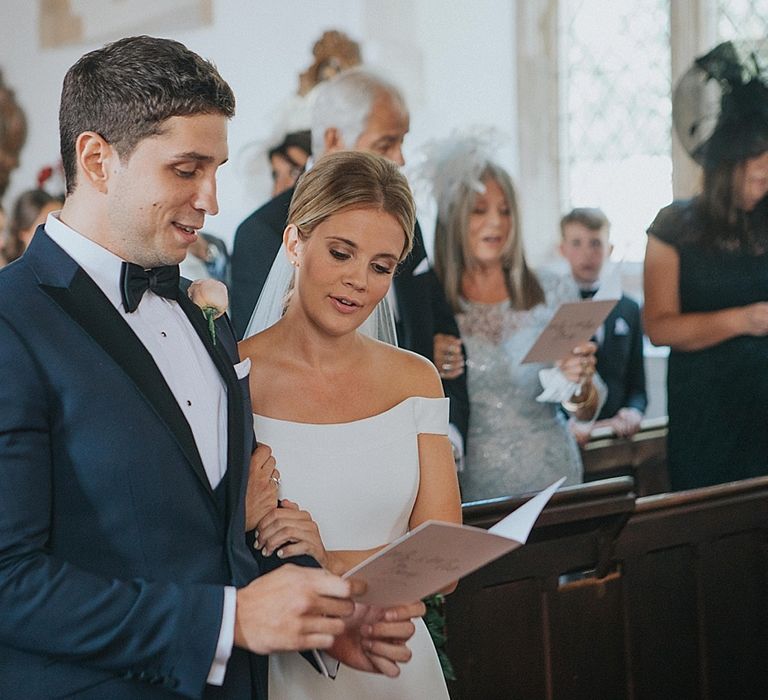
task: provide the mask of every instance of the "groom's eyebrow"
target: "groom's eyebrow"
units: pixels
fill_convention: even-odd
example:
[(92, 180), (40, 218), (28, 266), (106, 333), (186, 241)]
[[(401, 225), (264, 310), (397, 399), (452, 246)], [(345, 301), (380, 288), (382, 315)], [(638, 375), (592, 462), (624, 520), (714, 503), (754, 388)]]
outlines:
[[(201, 162), (213, 162), (215, 158), (211, 155), (204, 154), (194, 151), (190, 151), (188, 152), (180, 153), (173, 156), (173, 160), (180, 161), (189, 161), (189, 160)], [(228, 161), (227, 157), (218, 164), (222, 165)]]

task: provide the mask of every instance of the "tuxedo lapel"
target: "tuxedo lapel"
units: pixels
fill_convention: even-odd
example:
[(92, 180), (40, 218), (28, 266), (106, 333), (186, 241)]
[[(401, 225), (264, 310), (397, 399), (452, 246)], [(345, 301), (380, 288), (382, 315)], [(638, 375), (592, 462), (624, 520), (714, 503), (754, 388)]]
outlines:
[(81, 268), (77, 268), (67, 288), (41, 283), (41, 288), (115, 361), (130, 378), (158, 416), (167, 426), (207, 492), (212, 495), (211, 488), (191, 430), (176, 400), (151, 355), (94, 282)]
[(231, 505), (238, 497), (242, 476), (244, 434), (243, 434), (245, 418), (240, 388), (233, 364), (237, 351), (235, 346), (230, 351), (235, 357), (229, 357), (221, 345), (228, 339), (224, 333), (217, 333), (217, 342), (214, 346), (210, 335), (208, 324), (199, 307), (190, 301), (185, 291), (181, 289), (177, 298), (178, 302), (212, 359), (226, 386), (227, 392), (228, 430), (227, 468), (228, 474), (228, 500)]

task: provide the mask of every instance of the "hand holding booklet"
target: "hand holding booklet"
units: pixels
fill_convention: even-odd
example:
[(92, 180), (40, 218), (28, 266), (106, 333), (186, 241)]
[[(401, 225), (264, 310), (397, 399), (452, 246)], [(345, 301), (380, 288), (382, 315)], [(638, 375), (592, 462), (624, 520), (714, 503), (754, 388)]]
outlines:
[(524, 544), (537, 518), (552, 495), (563, 482), (564, 477), (545, 489), (488, 530), (470, 526), (434, 521), (426, 521), (402, 537), (394, 541), (346, 573), (343, 578), (353, 577), (367, 582), (367, 591), (356, 600), (360, 602), (386, 607), (414, 602), (434, 593), (490, 562)]

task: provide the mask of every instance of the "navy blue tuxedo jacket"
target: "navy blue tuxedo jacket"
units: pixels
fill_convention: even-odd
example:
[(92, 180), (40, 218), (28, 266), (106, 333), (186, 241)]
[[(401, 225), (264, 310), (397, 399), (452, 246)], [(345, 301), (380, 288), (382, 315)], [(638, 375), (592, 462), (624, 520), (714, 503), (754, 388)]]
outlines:
[(227, 388), (229, 433), (226, 478), (212, 491), (190, 429), (171, 392), (148, 352), (96, 284), (39, 228), (25, 256), (0, 271), (0, 637), (0, 698), (159, 698), (175, 696), (237, 698), (266, 697), (266, 659), (234, 649), (222, 690), (205, 685), (221, 626), (224, 585), (243, 586), (270, 566), (250, 553), (244, 536), (244, 499), (253, 435), (247, 379), (238, 380), (232, 366), (239, 358), (226, 315), (217, 321), (218, 343), (212, 345), (203, 316), (180, 290), (178, 300), (220, 371)]
[[(292, 187), (271, 200), (254, 212), (241, 223), (236, 232), (231, 263), (231, 288), (233, 325), (239, 338), (244, 333), (281, 243), (288, 216), (288, 209), (294, 191)], [(412, 251), (399, 267), (393, 281), (399, 307), (398, 344), (433, 361), (434, 334), (439, 333), (460, 336), (456, 321), (434, 270), (425, 267), (426, 253), (420, 228), (417, 221), (414, 233), (414, 243)], [(469, 415), (469, 403), (465, 373), (456, 379), (443, 381), (444, 390), (450, 401), (450, 421), (460, 431), (466, 444)]]
[(604, 336), (596, 354), (597, 370), (607, 386), (608, 394), (598, 419), (612, 418), (622, 407), (633, 407), (643, 413), (647, 406), (647, 399), (643, 352), (643, 330), (640, 310), (638, 304), (623, 294), (619, 301), (611, 311), (603, 324)]

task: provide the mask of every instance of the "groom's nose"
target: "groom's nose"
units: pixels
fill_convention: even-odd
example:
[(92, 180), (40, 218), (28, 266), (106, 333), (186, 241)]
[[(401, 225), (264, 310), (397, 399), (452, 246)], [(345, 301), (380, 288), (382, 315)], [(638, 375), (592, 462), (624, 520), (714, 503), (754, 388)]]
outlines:
[(219, 208), (217, 198), (217, 183), (214, 175), (209, 176), (201, 179), (199, 185), (195, 193), (193, 204), (195, 209), (204, 211), (207, 214), (212, 216), (218, 214)]

